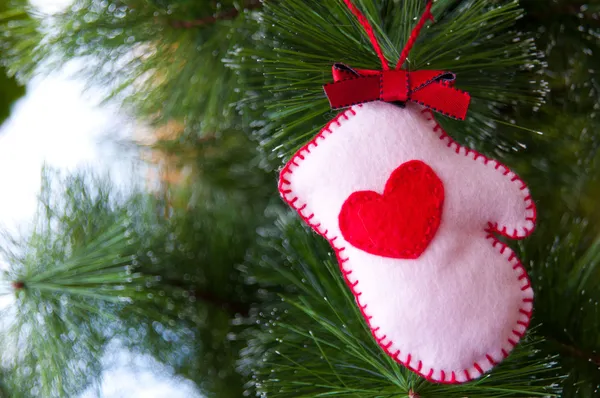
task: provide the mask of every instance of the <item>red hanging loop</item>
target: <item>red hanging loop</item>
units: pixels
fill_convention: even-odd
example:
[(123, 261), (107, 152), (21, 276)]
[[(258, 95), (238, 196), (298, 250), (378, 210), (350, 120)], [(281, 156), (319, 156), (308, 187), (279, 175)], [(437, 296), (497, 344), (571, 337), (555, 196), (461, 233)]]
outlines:
[[(381, 61), (383, 70), (389, 70), (390, 68), (376, 37), (373, 28), (363, 13), (353, 4), (351, 0), (344, 0), (345, 4), (356, 17), (366, 32), (376, 53)], [(428, 0), (425, 10), (419, 21), (413, 30), (402, 52), (398, 63), (396, 67), (397, 70), (401, 69), (421, 30), (424, 26), (427, 20), (434, 20), (431, 10), (433, 0)]]
[(470, 101), (470, 95), (453, 87), (456, 76), (450, 72), (435, 70), (425, 70), (407, 71), (402, 68), (422, 29), (428, 20), (434, 20), (431, 11), (433, 0), (428, 0), (423, 14), (414, 28), (402, 51), (395, 70), (391, 70), (376, 37), (373, 29), (366, 17), (350, 0), (344, 0), (345, 4), (356, 17), (366, 32), (382, 64), (382, 70), (368, 70), (354, 69), (346, 65), (338, 63), (334, 64), (333, 71), (334, 82), (324, 85), (324, 89), (332, 109), (337, 109), (373, 101), (382, 101), (390, 103), (401, 104), (411, 101), (447, 116), (462, 120), (466, 117)]
[(351, 11), (356, 17), (368, 35), (376, 53), (381, 61), (383, 70), (388, 70), (390, 69), (386, 59), (374, 33), (373, 29), (371, 25), (363, 13), (353, 4), (351, 0), (344, 0), (344, 2)]
[(433, 0), (428, 0), (427, 3), (426, 8), (419, 21), (413, 29), (409, 38), (401, 54), (398, 62), (396, 66), (396, 70), (400, 70), (402, 66), (408, 57), (409, 53), (417, 39), (419, 35), (421, 30), (424, 26), (428, 19), (429, 20), (434, 21), (434, 17), (431, 11), (432, 4)]

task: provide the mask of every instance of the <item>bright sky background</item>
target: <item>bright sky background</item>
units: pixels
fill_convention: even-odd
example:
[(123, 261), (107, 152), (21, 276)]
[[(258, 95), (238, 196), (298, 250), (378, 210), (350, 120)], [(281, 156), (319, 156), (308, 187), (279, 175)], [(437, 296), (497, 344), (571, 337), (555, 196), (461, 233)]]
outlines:
[[(64, 75), (57, 74), (47, 78), (35, 80), (28, 85), (26, 96), (15, 104), (11, 116), (0, 128), (0, 185), (8, 194), (0, 195), (0, 224), (13, 231), (26, 230), (34, 214), (41, 180), (41, 169), (44, 164), (66, 171), (82, 167), (91, 168), (101, 173), (109, 172), (120, 186), (143, 181), (145, 173), (139, 170), (134, 157), (122, 156), (122, 152), (106, 141), (107, 135), (114, 134), (124, 136), (131, 134), (134, 124), (112, 107), (99, 107), (92, 93), (83, 93), (83, 83), (67, 79)], [(91, 390), (80, 398), (119, 398), (123, 397), (158, 398), (186, 398), (201, 397), (192, 382), (172, 378), (171, 371), (151, 358), (133, 354), (117, 346), (110, 353), (117, 358), (104, 358), (107, 368), (103, 375), (100, 396)]]
[[(27, 87), (27, 95), (14, 105), (11, 116), (0, 128), (0, 185), (6, 194), (0, 195), (0, 224), (11, 231), (26, 230), (34, 214), (41, 180), (41, 169), (44, 164), (66, 171), (86, 167), (101, 173), (109, 172), (117, 184), (125, 186), (143, 181), (145, 173), (133, 156), (124, 156), (117, 148), (106, 141), (107, 137), (126, 137), (131, 135), (135, 123), (110, 106), (98, 106), (98, 95), (91, 92), (85, 92), (83, 83), (69, 79), (66, 73), (56, 73), (49, 77), (34, 79)], [(80, 398), (119, 398), (123, 397), (158, 398), (191, 398), (200, 396), (193, 383), (173, 377), (170, 369), (145, 356), (136, 355), (114, 344), (109, 356), (102, 359), (106, 367), (100, 389), (100, 396), (92, 389)], [(71, 0), (32, 0), (48, 12)]]
[[(11, 116), (0, 128), (0, 185), (9, 195), (0, 195), (0, 224), (12, 231), (27, 229), (36, 209), (36, 199), (40, 186), (42, 165), (46, 164), (64, 171), (74, 170), (80, 167), (90, 168), (101, 173), (109, 172), (115, 181), (124, 186), (145, 180), (144, 172), (140, 172), (134, 157), (122, 156), (122, 152), (106, 141), (107, 135), (114, 134), (125, 136), (133, 131), (133, 123), (118, 113), (115, 108), (97, 106), (92, 93), (83, 94), (83, 83), (68, 79), (63, 75), (56, 74), (48, 78), (35, 80), (28, 85), (26, 96), (15, 104)], [(170, 370), (149, 357), (139, 356), (115, 346), (109, 354), (115, 358), (104, 358), (107, 368), (104, 373), (100, 396), (91, 390), (81, 398), (116, 398), (120, 397), (163, 398), (191, 398), (200, 396), (192, 382), (172, 378)]]
[(44, 164), (64, 170), (74, 170), (79, 167), (90, 166), (102, 173), (109, 172), (120, 184), (124, 184), (127, 179), (133, 179), (133, 171), (128, 168), (133, 165), (132, 159), (114, 161), (122, 158), (106, 140), (109, 135), (114, 134), (124, 135), (131, 131), (133, 124), (110, 107), (101, 108), (95, 106), (90, 93), (84, 96), (82, 83), (70, 80), (66, 76), (57, 74), (45, 79), (35, 79), (28, 85), (26, 97), (15, 104), (11, 116), (0, 128), (0, 186), (10, 188), (11, 195), (1, 195), (0, 200), (0, 221), (11, 229), (22, 224), (30, 219), (36, 205), (36, 197), (41, 181), (41, 169)]

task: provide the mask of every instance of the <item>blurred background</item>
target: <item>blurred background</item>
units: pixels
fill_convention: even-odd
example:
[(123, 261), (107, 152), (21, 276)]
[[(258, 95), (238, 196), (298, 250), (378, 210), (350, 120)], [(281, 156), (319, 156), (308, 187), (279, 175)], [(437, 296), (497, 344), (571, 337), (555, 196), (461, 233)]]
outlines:
[[(534, 236), (522, 242), (508, 241), (530, 273), (537, 296), (530, 333), (505, 362), (474, 384), (445, 386), (427, 382), (394, 362), (377, 347), (342, 279), (330, 246), (304, 226), (278, 197), (277, 173), (287, 159), (333, 116), (321, 87), (331, 80), (331, 64), (341, 61), (356, 68), (379, 69), (379, 62), (363, 30), (340, 0), (0, 0), (0, 363), (0, 396), (5, 397), (430, 397), (600, 397), (600, 268), (598, 157), (599, 129), (600, 2), (593, 0), (436, 0), (432, 9), (437, 21), (424, 29), (405, 66), (410, 69), (444, 69), (457, 73), (457, 87), (469, 92), (473, 99), (466, 122), (435, 116), (456, 140), (508, 165), (528, 182), (541, 217)], [(395, 61), (425, 6), (425, 0), (355, 0), (374, 26), (388, 60)]]

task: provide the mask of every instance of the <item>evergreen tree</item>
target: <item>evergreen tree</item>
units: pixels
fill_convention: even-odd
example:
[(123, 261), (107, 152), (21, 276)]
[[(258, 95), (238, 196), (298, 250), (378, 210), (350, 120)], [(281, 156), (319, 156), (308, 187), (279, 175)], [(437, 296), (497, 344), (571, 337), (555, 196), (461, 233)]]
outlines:
[[(12, 104), (26, 92), (24, 86), (20, 85), (14, 77), (10, 77), (4, 67), (0, 67), (0, 86), (2, 89), (0, 92), (0, 124), (2, 124), (9, 115)], [(11, 15), (10, 3), (6, 0), (2, 0), (0, 3), (0, 19), (7, 18)], [(4, 58), (4, 53), (7, 49), (0, 46), (0, 58)]]
[[(393, 361), (378, 348), (343, 281), (328, 243), (304, 227), (276, 197), (276, 170), (333, 116), (320, 86), (330, 81), (331, 64), (342, 61), (356, 68), (379, 69), (378, 59), (358, 22), (340, 0), (221, 1), (159, 0), (77, 0), (61, 13), (47, 17), (26, 4), (14, 2), (0, 17), (2, 64), (22, 81), (76, 58), (85, 60), (79, 74), (92, 84), (110, 88), (106, 99), (121, 104), (155, 129), (156, 140), (138, 145), (158, 166), (165, 182), (158, 195), (137, 191), (117, 196), (108, 183), (73, 175), (53, 189), (47, 176), (42, 191), (37, 221), (29, 237), (12, 240), (16, 248), (4, 251), (11, 265), (5, 290), (14, 296), (10, 327), (2, 336), (5, 348), (1, 386), (7, 396), (74, 396), (96, 381), (101, 369), (99, 358), (113, 338), (170, 366), (181, 376), (194, 381), (208, 397), (238, 397), (245, 393), (273, 397), (349, 396), (358, 397), (595, 397), (600, 386), (599, 296), (598, 191), (598, 83), (596, 73), (600, 31), (599, 2), (521, 0), (517, 1), (437, 0), (432, 8), (437, 22), (424, 29), (409, 57), (408, 68), (450, 70), (458, 74), (457, 87), (470, 93), (473, 100), (465, 123), (437, 116), (450, 136), (510, 166), (528, 182), (539, 211), (538, 229), (530, 239), (512, 245), (531, 275), (536, 296), (532, 327), (509, 359), (478, 381), (462, 385), (441, 385), (425, 381)], [(374, 26), (387, 60), (396, 60), (425, 4), (423, 0), (355, 0)]]

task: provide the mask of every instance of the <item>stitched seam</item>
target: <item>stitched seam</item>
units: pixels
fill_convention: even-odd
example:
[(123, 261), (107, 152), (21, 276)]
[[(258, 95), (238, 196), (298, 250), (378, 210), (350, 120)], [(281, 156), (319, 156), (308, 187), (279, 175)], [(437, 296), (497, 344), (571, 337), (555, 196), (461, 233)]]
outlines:
[(456, 147), (455, 152), (471, 158), (476, 161), (481, 158), (485, 165), (490, 165), (498, 172), (511, 179), (512, 182), (519, 185), (519, 189), (524, 193), (523, 201), (524, 200), (527, 212), (525, 219), (527, 223), (514, 229), (510, 230), (505, 226), (490, 222), (488, 224), (488, 228), (492, 228), (498, 233), (506, 237), (513, 239), (522, 239), (530, 235), (534, 230), (537, 217), (537, 210), (525, 182), (505, 165), (494, 159), (491, 159), (469, 148), (461, 146), (443, 131), (441, 125), (437, 122), (431, 109), (426, 108), (420, 112), (423, 114), (429, 113), (428, 121), (433, 121), (435, 124), (433, 129), (436, 133), (441, 130), (439, 136), (440, 140), (448, 140), (447, 145), (449, 148)]
[[(330, 128), (335, 125), (341, 126), (338, 120), (342, 117), (349, 121), (348, 113), (352, 116), (357, 115), (353, 108), (349, 108), (339, 114), (333, 119), (310, 141), (297, 152), (282, 170), (280, 175), (279, 190), (284, 201), (298, 212), (302, 219), (329, 242), (335, 252), (339, 267), (345, 282), (355, 297), (359, 309), (378, 345), (391, 357), (397, 362), (431, 382), (450, 384), (461, 384), (456, 379), (456, 371), (430, 368), (427, 374), (423, 372), (423, 362), (419, 360), (416, 367), (411, 365), (412, 353), (407, 353), (406, 361), (400, 358), (401, 353), (400, 349), (390, 350), (394, 343), (391, 339), (387, 344), (383, 343), (388, 336), (377, 337), (380, 326), (375, 327), (371, 323), (372, 316), (366, 312), (367, 304), (363, 305), (360, 301), (361, 292), (357, 288), (359, 281), (351, 282), (348, 276), (352, 274), (352, 270), (344, 269), (344, 263), (348, 261), (349, 257), (343, 258), (341, 253), (346, 247), (339, 247), (335, 243), (339, 236), (328, 237), (329, 231), (321, 229), (321, 223), (312, 222), (315, 213), (305, 214), (306, 204), (300, 206), (296, 204), (298, 197), (289, 198), (288, 195), (292, 192), (289, 181), (285, 179), (285, 175), (294, 173), (291, 166), (298, 167), (304, 158), (302, 151), (310, 153), (309, 145), (319, 146), (317, 140), (326, 138), (324, 132), (332, 133), (336, 130)], [(497, 223), (488, 223), (488, 228), (484, 229), (487, 234), (486, 239), (491, 240), (492, 247), (497, 248), (500, 254), (513, 266), (513, 270), (520, 270), (522, 275), (516, 278), (522, 283), (521, 289), (522, 293), (531, 289), (531, 284), (525, 269), (513, 251), (493, 235), (494, 232), (503, 233), (497, 230)], [(532, 312), (525, 309), (524, 305), (531, 306), (533, 298), (523, 298), (522, 305), (518, 310), (519, 318), (503, 344), (508, 344), (507, 348), (502, 347), (501, 351), (504, 358), (508, 357), (510, 351), (518, 342), (522, 338), (514, 331), (523, 327), (522, 336), (530, 324)], [(509, 168), (475, 151), (460, 145), (450, 138), (435, 120), (433, 113), (430, 109), (424, 108), (421, 113), (430, 113), (431, 117), (435, 124), (432, 130), (442, 140), (448, 139), (448, 148), (456, 147), (455, 153), (459, 154), (461, 149), (465, 151), (464, 156), (474, 155), (472, 160), (477, 161), (480, 157), (484, 159), (484, 165), (493, 162), (500, 165), (494, 169)], [(467, 381), (474, 380), (469, 371), (478, 372), (481, 376), (485, 373), (479, 363), (489, 362), (492, 366), (500, 361), (493, 358), (491, 354), (487, 353), (478, 361), (474, 362), (473, 368), (463, 370)], [(529, 207), (533, 206), (532, 218), (534, 223), (536, 215), (535, 206), (528, 193), (524, 200)], [(510, 179), (514, 182), (525, 183), (518, 177)], [(433, 378), (437, 371), (440, 375), (439, 379)], [(503, 254), (508, 250), (508, 258)], [(532, 228), (527, 234), (533, 232)]]
[(364, 100), (357, 102), (347, 104), (333, 107), (331, 108), (336, 110), (339, 109), (350, 107), (362, 104), (376, 101), (380, 101), (379, 97), (374, 99), (370, 100)]
[(459, 118), (442, 110), (429, 105), (421, 101), (416, 100), (411, 98), (410, 101), (411, 101), (420, 105), (427, 108), (428, 110), (432, 110), (445, 116), (451, 118), (455, 120), (463, 120)]

